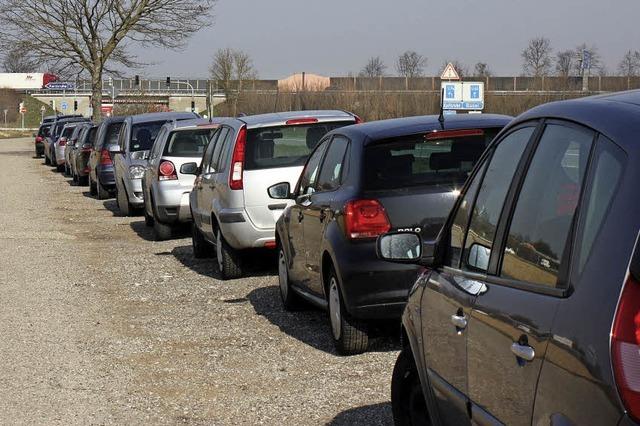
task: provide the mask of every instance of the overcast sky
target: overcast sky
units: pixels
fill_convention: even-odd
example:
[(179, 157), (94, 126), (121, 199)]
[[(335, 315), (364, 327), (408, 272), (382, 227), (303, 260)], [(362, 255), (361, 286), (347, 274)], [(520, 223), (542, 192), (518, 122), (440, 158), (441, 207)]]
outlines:
[(555, 51), (572, 48), (581, 43), (596, 45), (609, 71), (615, 71), (622, 56), (629, 49), (640, 50), (640, 0), (617, 0), (613, 2), (601, 0), (399, 0), (382, 2), (374, 0), (218, 0), (213, 26), (193, 35), (185, 49), (175, 52), (154, 49), (138, 50), (141, 60), (155, 63), (144, 70), (143, 75), (159, 77), (167, 75), (206, 77), (213, 53), (219, 48), (228, 47), (245, 50), (251, 56), (261, 79), (281, 78), (296, 72), (306, 71), (328, 76), (357, 73), (371, 56), (381, 56), (388, 67), (387, 73), (395, 75), (394, 60), (404, 50), (414, 50), (428, 58), (427, 75), (435, 75), (446, 59), (457, 59), (471, 67), (478, 61), (487, 62), (494, 75), (516, 75), (521, 73), (521, 52), (531, 37), (542, 36), (549, 38)]

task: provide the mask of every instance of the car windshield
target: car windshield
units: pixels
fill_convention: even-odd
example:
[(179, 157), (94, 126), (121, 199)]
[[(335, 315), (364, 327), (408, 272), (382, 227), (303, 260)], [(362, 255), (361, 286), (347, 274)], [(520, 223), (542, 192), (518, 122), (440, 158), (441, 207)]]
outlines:
[(186, 157), (201, 157), (211, 137), (216, 130), (217, 129), (211, 128), (206, 129), (201, 129), (183, 130), (175, 131), (170, 134), (168, 142), (165, 146), (163, 155), (167, 156)]
[(302, 166), (311, 152), (326, 133), (333, 130), (354, 123), (343, 121), (341, 122), (331, 122), (306, 125), (284, 126), (250, 129), (247, 133), (247, 140), (245, 158), (245, 170), (251, 170), (283, 167)]
[(162, 126), (172, 120), (164, 120), (160, 121), (139, 123), (132, 126), (131, 138), (129, 142), (129, 150), (132, 152), (150, 150)]
[(118, 122), (116, 123), (112, 123), (108, 125), (106, 135), (105, 141), (105, 145), (118, 145), (118, 139), (120, 130), (124, 122)]
[(458, 131), (413, 135), (374, 142), (365, 149), (364, 160), (364, 184), (366, 190), (379, 190), (398, 189), (410, 186), (443, 186), (449, 188), (460, 187), (466, 180), (474, 165), (490, 142), (499, 132), (499, 127), (480, 130)]

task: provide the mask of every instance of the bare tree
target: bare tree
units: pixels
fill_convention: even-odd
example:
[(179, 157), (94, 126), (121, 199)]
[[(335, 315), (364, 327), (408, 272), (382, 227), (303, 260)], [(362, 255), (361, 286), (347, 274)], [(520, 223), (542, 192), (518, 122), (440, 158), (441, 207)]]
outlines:
[(21, 45), (17, 45), (4, 54), (2, 61), (2, 71), (9, 73), (30, 73), (37, 72), (39, 68), (37, 60), (30, 54), (30, 52)]
[(371, 57), (361, 71), (359, 75), (363, 77), (380, 77), (384, 75), (387, 68), (382, 59), (378, 56), (374, 57)]
[(461, 78), (470, 75), (469, 68), (467, 65), (456, 59), (454, 60), (445, 60), (441, 66), (440, 69), (439, 74), (443, 74), (442, 73), (448, 64), (451, 63), (460, 77)]
[(577, 75), (585, 75), (597, 74), (603, 66), (600, 55), (596, 46), (589, 46), (585, 43), (584, 43), (576, 47), (574, 53), (576, 60), (574, 64), (574, 68)]
[(229, 48), (224, 48), (217, 51), (214, 55), (213, 61), (210, 67), (211, 78), (215, 80), (221, 85), (226, 97), (226, 102), (230, 112), (233, 116), (237, 115), (237, 109), (238, 101), (241, 96), (244, 89), (244, 82), (256, 79), (257, 74), (250, 56), (246, 53), (240, 50), (236, 50)]
[(575, 60), (576, 62), (575, 52), (571, 50), (566, 50), (556, 53), (556, 62), (555, 64), (556, 74), (561, 77), (567, 78), (572, 75), (572, 73), (575, 67)]
[(396, 64), (396, 69), (399, 75), (408, 78), (418, 77), (422, 75), (427, 64), (427, 58), (414, 51), (406, 51), (398, 57)]
[(99, 118), (102, 95), (101, 90), (103, 71), (116, 71), (118, 66), (127, 69), (141, 65), (128, 49), (132, 43), (140, 43), (145, 46), (157, 46), (172, 48), (182, 47), (189, 36), (203, 27), (211, 24), (210, 16), (216, 0), (0, 0), (0, 48), (7, 49), (20, 43), (39, 60), (51, 59), (61, 70), (75, 66), (90, 77), (92, 86), (92, 105), (94, 118)]
[(481, 62), (477, 62), (474, 67), (474, 76), (483, 77), (490, 77), (492, 74), (487, 64), (488, 63)]
[(523, 59), (523, 70), (525, 74), (535, 77), (545, 76), (549, 74), (552, 64), (552, 50), (550, 40), (544, 37), (538, 37), (530, 40), (527, 47), (522, 51), (521, 55)]
[(623, 57), (621, 61), (618, 66), (618, 70), (620, 75), (628, 77), (634, 77), (640, 75), (640, 52), (628, 50)]

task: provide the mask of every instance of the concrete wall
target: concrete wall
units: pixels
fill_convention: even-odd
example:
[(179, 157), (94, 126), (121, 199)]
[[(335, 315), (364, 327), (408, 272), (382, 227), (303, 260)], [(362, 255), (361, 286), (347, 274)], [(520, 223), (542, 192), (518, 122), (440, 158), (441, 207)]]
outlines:
[[(63, 95), (61, 94), (50, 94), (46, 95), (36, 94), (32, 96), (44, 103), (51, 105), (51, 101), (53, 101), (53, 106), (56, 111), (62, 114), (81, 114), (87, 117), (91, 116), (91, 110), (90, 97), (85, 95), (74, 96), (73, 93)], [(74, 112), (74, 99), (78, 104), (78, 109)], [(66, 105), (66, 109), (62, 107)]]

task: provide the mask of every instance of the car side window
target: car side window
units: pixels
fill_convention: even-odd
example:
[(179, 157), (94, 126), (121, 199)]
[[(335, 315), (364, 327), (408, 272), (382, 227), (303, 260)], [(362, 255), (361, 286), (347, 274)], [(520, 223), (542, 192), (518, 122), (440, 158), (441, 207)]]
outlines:
[(623, 150), (616, 145), (609, 139), (600, 135), (597, 141), (593, 164), (590, 168), (586, 193), (582, 202), (580, 218), (581, 222), (578, 228), (578, 238), (576, 243), (577, 253), (575, 257), (577, 275), (581, 275), (589, 257), (594, 243), (599, 233), (605, 218), (609, 210), (611, 202), (616, 191), (626, 162), (626, 156)]
[(211, 173), (211, 162), (213, 151), (216, 146), (218, 140), (222, 129), (218, 129), (212, 136), (203, 155), (201, 165), (201, 170), (203, 174)]
[(120, 148), (120, 150), (124, 152), (126, 149), (127, 144), (126, 143), (126, 137), (128, 133), (128, 126), (126, 122), (125, 122), (122, 127), (119, 135), (118, 144)]
[(594, 132), (584, 128), (549, 123), (545, 128), (529, 166), (516, 202), (511, 220), (502, 260), (501, 277), (521, 281), (553, 287), (564, 287), (561, 281), (561, 265), (568, 262), (571, 231), (594, 138)]
[(497, 224), (509, 189), (520, 160), (535, 129), (534, 127), (524, 127), (509, 134), (496, 146), (490, 159), (473, 207), (465, 242), (462, 263), (462, 270), (485, 272), (488, 267), (489, 259), (495, 236)]
[(317, 187), (318, 191), (331, 191), (336, 189), (340, 186), (343, 166), (349, 144), (349, 140), (345, 136), (336, 135), (333, 139), (328, 149), (320, 171)]
[(221, 162), (220, 163), (221, 153), (225, 144), (227, 144), (230, 137), (231, 131), (228, 127), (222, 127), (218, 138), (212, 154), (211, 165), (210, 167), (212, 172), (218, 173), (222, 171)]
[(320, 164), (328, 145), (329, 137), (320, 142), (315, 150), (309, 158), (301, 176), (298, 188), (296, 195), (299, 196), (311, 194), (315, 191), (315, 185), (317, 181)]
[(150, 157), (151, 160), (154, 160), (160, 157), (165, 144), (165, 140), (167, 133), (167, 129), (163, 128), (159, 133), (156, 138), (156, 142), (153, 146)]

